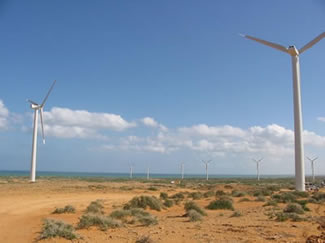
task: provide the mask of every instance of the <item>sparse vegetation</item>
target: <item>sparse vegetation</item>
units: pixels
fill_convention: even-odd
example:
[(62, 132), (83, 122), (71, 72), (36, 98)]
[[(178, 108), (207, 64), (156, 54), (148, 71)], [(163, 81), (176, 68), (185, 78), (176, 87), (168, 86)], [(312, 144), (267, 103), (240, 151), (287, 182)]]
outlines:
[(160, 199), (164, 200), (168, 199), (168, 194), (165, 192), (161, 192), (160, 195)]
[(251, 200), (248, 198), (242, 198), (237, 202), (247, 202)]
[(202, 215), (195, 210), (192, 209), (187, 212), (187, 216), (188, 216), (190, 221), (192, 222), (201, 221), (202, 219)]
[(190, 210), (194, 210), (201, 215), (205, 216), (207, 215), (205, 211), (201, 208), (194, 202), (193, 201), (189, 201), (185, 203), (184, 208), (187, 213), (187, 215)]
[(263, 206), (263, 207), (270, 206), (277, 206), (277, 201), (273, 200), (270, 200), (266, 202)]
[(158, 191), (159, 190), (155, 187), (149, 187), (148, 190), (154, 191)]
[(144, 236), (140, 237), (138, 240), (137, 239), (135, 243), (153, 243), (153, 239), (152, 241), (151, 238), (148, 236)]
[(102, 205), (102, 201), (98, 200), (94, 201), (92, 201), (86, 209), (85, 212), (88, 213), (103, 214), (103, 210), (104, 206)]
[(154, 225), (158, 223), (158, 220), (156, 219), (157, 218), (151, 215), (138, 215), (137, 217), (137, 221), (141, 223), (141, 224), (145, 226)]
[(276, 215), (274, 216), (276, 216), (275, 220), (281, 222), (289, 220), (289, 219), (295, 222), (303, 221), (304, 219), (297, 214), (295, 213), (290, 213), (278, 212), (280, 213), (276, 213)]
[(206, 192), (203, 194), (203, 197), (208, 198), (209, 197), (213, 197), (215, 194), (215, 192), (211, 190)]
[(235, 211), (230, 217), (239, 217), (243, 215), (238, 211)]
[(75, 232), (75, 230), (73, 226), (69, 224), (64, 223), (63, 221), (51, 219), (45, 219), (44, 222), (42, 231), (40, 236), (39, 239), (46, 239), (56, 237), (61, 237), (66, 239), (71, 240), (78, 238), (78, 236)]
[(266, 200), (264, 196), (260, 195), (258, 197), (257, 195), (256, 201), (261, 202), (265, 202)]
[(97, 226), (102, 230), (104, 231), (108, 229), (109, 228), (116, 228), (122, 226), (122, 225), (120, 222), (109, 216), (104, 216), (104, 215), (88, 213), (89, 214), (86, 214), (82, 215), (78, 224), (78, 228), (80, 229), (84, 228), (88, 228), (92, 226)]
[(241, 191), (233, 190), (231, 194), (233, 197), (242, 197), (246, 195), (246, 193)]
[(200, 192), (193, 192), (189, 194), (189, 197), (194, 199), (192, 200), (197, 200), (202, 198), (203, 196), (204, 195)]
[(230, 210), (234, 210), (234, 208), (232, 202), (228, 200), (224, 199), (219, 199), (215, 200), (211, 202), (210, 203), (207, 207), (208, 209), (212, 210), (223, 209)]
[(303, 214), (304, 212), (304, 211), (301, 205), (300, 205), (296, 203), (291, 203), (287, 205), (283, 211), (285, 213), (292, 213)]
[(168, 208), (173, 206), (174, 204), (172, 200), (166, 199), (163, 204), (164, 206), (168, 207)]
[(217, 197), (223, 196), (227, 194), (225, 192), (221, 190), (217, 190), (215, 194)]
[(145, 209), (148, 207), (151, 209), (159, 211), (161, 210), (162, 205), (161, 201), (157, 198), (153, 196), (138, 196), (140, 197), (135, 197), (132, 199), (126, 204), (125, 203), (124, 209), (138, 208), (142, 208)]
[(67, 205), (63, 208), (56, 208), (52, 213), (52, 214), (56, 214), (71, 213), (75, 213), (75, 211), (76, 211), (74, 207), (70, 205)]

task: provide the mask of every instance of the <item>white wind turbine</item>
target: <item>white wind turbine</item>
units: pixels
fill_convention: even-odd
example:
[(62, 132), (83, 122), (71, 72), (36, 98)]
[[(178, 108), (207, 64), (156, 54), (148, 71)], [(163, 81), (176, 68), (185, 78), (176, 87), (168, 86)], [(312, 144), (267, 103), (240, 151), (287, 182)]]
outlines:
[(206, 160), (208, 161), (202, 160), (202, 162), (205, 166), (206, 172), (206, 180), (208, 180), (209, 179), (208, 174), (208, 166), (211, 161), (212, 160)]
[(314, 162), (319, 158), (317, 157), (316, 157), (312, 159), (308, 157), (306, 158), (311, 162), (312, 172), (312, 181), (315, 182), (315, 178), (314, 167)]
[(150, 178), (150, 168), (148, 164), (147, 171), (147, 180), (151, 179)]
[(300, 83), (300, 74), (299, 55), (311, 47), (325, 37), (325, 32), (324, 32), (318, 36), (301, 48), (302, 49), (297, 50), (295, 46), (290, 46), (287, 48), (281, 45), (260, 39), (247, 35), (241, 35), (244, 37), (255, 41), (291, 55), (292, 64), (293, 80), (293, 87), (294, 113), (294, 117), (295, 151), (295, 186), (296, 190), (301, 191), (305, 191), (305, 183), (304, 160), (304, 152), (302, 132), (303, 131), (302, 118), (301, 104)]
[(56, 82), (56, 80), (55, 79), (43, 101), (40, 105), (37, 103), (31, 100), (27, 100), (30, 104), (31, 109), (35, 110), (34, 111), (33, 137), (32, 144), (31, 164), (30, 177), (31, 182), (35, 182), (36, 174), (36, 164), (37, 144), (38, 122), (38, 115), (40, 110), (41, 126), (42, 132), (43, 144), (45, 144), (44, 128), (43, 119), (43, 109), (46, 102)]
[(260, 172), (259, 174), (260, 162), (264, 159), (262, 158), (260, 159), (251, 159), (256, 163), (257, 175), (257, 179), (259, 182), (260, 178)]
[(181, 178), (183, 181), (184, 177), (184, 163), (181, 163)]
[(130, 171), (130, 175), (129, 176), (131, 180), (133, 177), (133, 164), (129, 164)]

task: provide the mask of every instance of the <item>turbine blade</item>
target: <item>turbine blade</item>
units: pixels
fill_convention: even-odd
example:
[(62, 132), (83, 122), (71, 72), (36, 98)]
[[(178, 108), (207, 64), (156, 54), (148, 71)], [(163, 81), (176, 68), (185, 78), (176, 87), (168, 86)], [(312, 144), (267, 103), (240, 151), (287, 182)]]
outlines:
[(44, 130), (43, 115), (43, 108), (41, 108), (40, 111), (41, 124), (42, 134), (43, 144), (45, 144), (45, 139)]
[(43, 101), (41, 105), (42, 108), (45, 104), (45, 103), (47, 100), (56, 82), (56, 80), (54, 80), (54, 81), (48, 92)]
[(26, 100), (26, 101), (32, 104), (37, 105), (39, 105), (37, 103), (29, 99)]
[(325, 32), (323, 32), (323, 33), (319, 35), (311, 41), (304, 46), (299, 50), (299, 54), (303, 53), (305, 51), (310, 48), (318, 42), (323, 38), (325, 37)]
[(276, 49), (282, 51), (286, 53), (288, 53), (288, 52), (287, 48), (281, 45), (267, 41), (257, 38), (247, 35), (244, 35), (244, 37), (248, 39), (253, 40), (260, 43)]

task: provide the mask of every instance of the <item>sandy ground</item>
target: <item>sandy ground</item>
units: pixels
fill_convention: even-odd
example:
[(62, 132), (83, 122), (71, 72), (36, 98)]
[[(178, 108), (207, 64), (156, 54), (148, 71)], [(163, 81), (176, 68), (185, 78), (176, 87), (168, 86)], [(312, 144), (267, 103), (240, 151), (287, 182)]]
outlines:
[[(166, 192), (170, 195), (180, 191), (194, 191), (188, 188), (180, 188), (174, 185), (160, 185), (158, 191), (146, 190), (151, 185), (138, 182), (92, 182), (64, 179), (40, 180), (36, 183), (30, 183), (26, 180), (18, 179), (8, 181), (0, 179), (0, 243), (35, 242), (40, 234), (44, 218), (60, 219), (75, 226), (83, 212), (90, 202), (99, 199), (103, 200), (105, 208), (107, 214), (120, 207), (136, 195), (152, 195), (159, 196), (160, 192)], [(242, 213), (242, 217), (230, 217), (234, 212), (225, 210), (206, 210), (208, 214), (201, 222), (189, 222), (188, 218), (181, 216), (185, 213), (183, 204), (177, 205), (159, 212), (148, 210), (158, 218), (158, 224), (153, 226), (147, 226), (127, 225), (120, 228), (104, 231), (94, 228), (76, 231), (84, 238), (73, 241), (75, 242), (134, 242), (142, 236), (148, 235), (155, 242), (248, 242), (306, 242), (306, 238), (311, 235), (320, 235), (321, 231), (317, 229), (318, 225), (314, 220), (299, 222), (277, 222), (268, 218), (266, 214), (270, 209), (261, 206), (265, 203), (256, 201), (238, 202), (239, 198), (234, 198), (234, 207)], [(304, 214), (310, 218), (324, 216), (325, 205), (307, 204), (311, 211)], [(56, 207), (63, 207), (68, 204), (73, 205), (78, 211), (74, 214), (51, 214)], [(202, 207), (207, 206), (214, 197), (195, 200)], [(60, 238), (53, 238), (39, 242), (68, 242), (70, 241)], [(214, 185), (213, 190), (225, 190), (223, 185)], [(232, 185), (236, 189), (248, 189), (240, 185)], [(133, 190), (127, 190), (130, 186)], [(247, 196), (252, 200), (255, 198)]]

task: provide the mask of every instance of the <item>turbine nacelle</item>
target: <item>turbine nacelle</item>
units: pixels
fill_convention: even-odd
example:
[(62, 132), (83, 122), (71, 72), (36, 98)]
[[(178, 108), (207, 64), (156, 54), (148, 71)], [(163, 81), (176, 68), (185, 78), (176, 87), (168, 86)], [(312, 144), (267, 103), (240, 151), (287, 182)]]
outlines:
[(299, 55), (299, 51), (297, 50), (295, 46), (289, 46), (287, 50), (288, 53), (293, 56), (298, 56)]
[(34, 110), (39, 109), (41, 108), (40, 105), (32, 104), (30, 104), (30, 108), (32, 109), (36, 109)]

